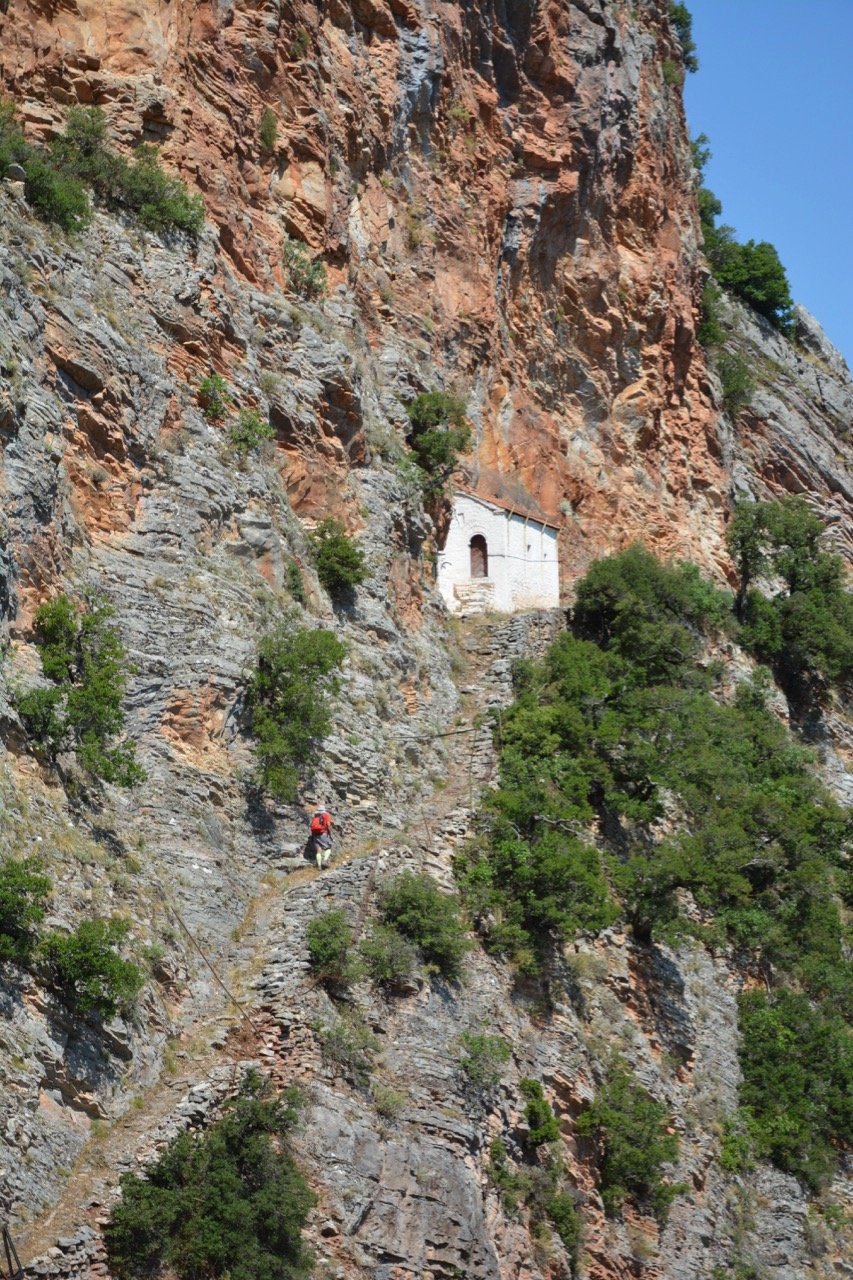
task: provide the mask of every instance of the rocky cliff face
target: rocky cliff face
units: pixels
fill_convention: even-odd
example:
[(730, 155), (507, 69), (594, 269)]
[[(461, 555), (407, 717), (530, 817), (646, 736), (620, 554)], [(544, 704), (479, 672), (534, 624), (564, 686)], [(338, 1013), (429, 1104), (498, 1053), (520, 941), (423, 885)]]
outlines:
[[(407, 401), (433, 384), (463, 393), (477, 437), (469, 468), (482, 492), (537, 503), (559, 522), (565, 590), (594, 557), (637, 539), (725, 575), (721, 534), (733, 494), (806, 493), (832, 523), (839, 549), (851, 553), (851, 381), (844, 364), (805, 315), (797, 349), (739, 310), (737, 338), (763, 372), (749, 410), (730, 423), (695, 333), (702, 272), (690, 157), (679, 93), (663, 66), (679, 56), (663, 3), (602, 0), (454, 4), (431, 0), (330, 0), (329, 4), (33, 3), (0, 4), (0, 80), (34, 139), (51, 137), (69, 103), (101, 104), (120, 147), (149, 140), (204, 198), (207, 222), (199, 240), (144, 234), (131, 220), (99, 212), (85, 235), (66, 241), (36, 221), (14, 181), (0, 188), (0, 484), (3, 496), (0, 597), (9, 649), (1, 672), (3, 853), (42, 853), (55, 884), (54, 922), (116, 912), (132, 918), (135, 948), (156, 958), (136, 1018), (100, 1029), (74, 1020), (32, 977), (4, 978), (0, 1030), (1, 1201), (38, 1273), (80, 1277), (103, 1271), (97, 1226), (122, 1170), (145, 1158), (159, 1139), (211, 1112), (243, 1058), (314, 1085), (300, 1148), (321, 1200), (311, 1232), (330, 1275), (516, 1277), (567, 1273), (561, 1244), (537, 1240), (503, 1211), (484, 1171), (491, 1137), (518, 1134), (518, 1078), (542, 1078), (557, 1109), (587, 1225), (579, 1274), (591, 1277), (723, 1275), (753, 1257), (775, 1278), (840, 1274), (795, 1181), (764, 1169), (747, 1186), (718, 1168), (719, 1122), (737, 1093), (735, 969), (700, 952), (641, 948), (619, 934), (577, 943), (575, 996), (544, 1017), (502, 969), (473, 952), (459, 990), (428, 981), (404, 999), (359, 998), (383, 1046), (381, 1074), (405, 1099), (394, 1125), (320, 1058), (315, 1027), (332, 1016), (327, 997), (306, 979), (304, 926), (320, 907), (343, 903), (362, 926), (388, 868), (424, 865), (450, 885), (450, 858), (493, 767), (487, 732), (476, 729), (476, 712), (508, 697), (509, 658), (538, 648), (560, 620), (534, 618), (451, 632), (430, 578), (436, 532), (403, 465)], [(138, 790), (72, 798), (27, 752), (8, 691), (39, 672), (31, 625), (37, 603), (59, 589), (106, 593), (134, 663), (127, 712), (149, 778)], [(287, 607), (335, 630), (349, 645), (344, 689), (307, 803), (324, 797), (342, 822), (347, 859), (323, 880), (302, 869), (303, 808), (263, 804), (252, 789), (242, 698), (259, 637)], [(661, 1236), (651, 1220), (607, 1223), (572, 1123), (614, 1045), (677, 1117), (683, 1146), (677, 1177), (689, 1186)], [(366, 549), (371, 575), (348, 608), (334, 610), (313, 571), (305, 530), (325, 514), (341, 515)], [(276, 440), (241, 464), (198, 405), (198, 382), (213, 368), (224, 376), (237, 403), (268, 415)], [(471, 1099), (458, 1069), (460, 1033), (495, 1026), (514, 1043), (513, 1063), (490, 1106)], [(281, 256), (294, 239), (326, 264), (330, 289), (324, 300), (297, 296)], [(273, 147), (260, 147), (260, 117), (268, 107), (278, 122)], [(308, 582), (306, 605), (290, 598), (294, 561)], [(843, 742), (832, 775), (845, 786)]]

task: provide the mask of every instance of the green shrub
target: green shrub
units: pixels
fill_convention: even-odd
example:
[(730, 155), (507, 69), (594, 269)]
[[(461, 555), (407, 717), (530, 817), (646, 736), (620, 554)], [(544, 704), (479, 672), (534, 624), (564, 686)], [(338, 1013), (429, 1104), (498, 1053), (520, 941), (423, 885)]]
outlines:
[(15, 704), (28, 733), (53, 763), (62, 749), (74, 749), (80, 764), (96, 777), (117, 785), (132, 786), (143, 780), (146, 774), (136, 760), (134, 744), (114, 741), (124, 728), (124, 715), (121, 705), (127, 683), (128, 667), (126, 650), (112, 622), (116, 610), (101, 600), (95, 599), (80, 613), (68, 598), (62, 595), (39, 606), (35, 616), (35, 634), (45, 676), (53, 681), (53, 688), (31, 690), (18, 696)]
[(628, 1072), (620, 1068), (611, 1071), (592, 1101), (578, 1117), (577, 1130), (581, 1136), (591, 1138), (595, 1144), (602, 1197), (607, 1214), (614, 1217), (628, 1198), (634, 1199), (640, 1208), (649, 1208), (661, 1222), (666, 1220), (671, 1202), (682, 1191), (681, 1187), (664, 1182), (661, 1170), (664, 1163), (675, 1162), (678, 1154), (678, 1138), (666, 1131), (669, 1121), (666, 1109), (632, 1080)]
[(230, 446), (237, 452), (244, 457), (250, 452), (258, 449), (264, 443), (275, 438), (275, 430), (268, 421), (264, 420), (257, 410), (244, 408), (239, 411), (237, 424), (231, 428), (228, 438)]
[(500, 1138), (494, 1138), (490, 1146), (486, 1171), (488, 1178), (499, 1194), (505, 1212), (514, 1217), (524, 1208), (529, 1212), (531, 1233), (538, 1236), (538, 1228), (547, 1223), (555, 1229), (566, 1248), (572, 1263), (576, 1260), (582, 1232), (582, 1223), (572, 1193), (561, 1182), (562, 1169), (559, 1160), (551, 1157), (531, 1167), (514, 1168), (504, 1143)]
[(720, 346), (726, 339), (727, 334), (723, 324), (720, 305), (721, 291), (713, 279), (709, 278), (704, 284), (701, 298), (700, 313), (700, 320), (697, 332), (697, 338), (701, 345), (707, 349)]
[(203, 225), (204, 211), (200, 195), (190, 196), (183, 182), (161, 169), (156, 148), (145, 144), (136, 148), (131, 162), (109, 148), (105, 116), (100, 108), (70, 107), (63, 134), (46, 149), (27, 145), (7, 103), (0, 110), (0, 176), (13, 161), (20, 164), (26, 171), (25, 194), (39, 217), (68, 231), (79, 231), (91, 220), (85, 185), (90, 186), (109, 209), (129, 209), (148, 228), (159, 232), (175, 229), (197, 234)]
[(743, 244), (736, 243), (729, 227), (720, 227), (706, 244), (706, 250), (716, 277), (721, 285), (735, 294), (783, 333), (791, 330), (793, 302), (785, 270), (773, 245), (769, 243), (750, 240)]
[(305, 57), (311, 46), (311, 39), (310, 34), (304, 26), (299, 26), (296, 31), (290, 47), (291, 58), (298, 61)]
[(287, 590), (295, 602), (303, 605), (307, 604), (307, 598), (303, 576), (299, 564), (293, 560), (287, 562), (286, 573)]
[(333, 909), (312, 919), (305, 930), (311, 971), (321, 981), (334, 989), (345, 988), (357, 977), (351, 953), (353, 944), (352, 931), (343, 910)]
[(220, 374), (212, 372), (201, 379), (198, 389), (198, 398), (205, 416), (209, 421), (216, 422), (222, 420), (232, 403), (232, 398), (228, 390), (227, 382)]
[(345, 657), (346, 647), (328, 630), (295, 629), (285, 622), (260, 642), (256, 668), (246, 689), (251, 731), (256, 740), (257, 775), (260, 784), (279, 800), (292, 801), (297, 795), (300, 772), (315, 759), (320, 742), (328, 732), (331, 722), (330, 698), (338, 691), (339, 683), (334, 673)]
[(526, 1100), (525, 1109), (525, 1119), (528, 1126), (527, 1142), (534, 1147), (557, 1141), (560, 1136), (559, 1122), (545, 1096), (541, 1083), (528, 1077), (519, 1082), (519, 1090)]
[(369, 575), (364, 553), (355, 541), (347, 535), (343, 525), (339, 520), (329, 518), (320, 522), (311, 540), (314, 550), (317, 573), (321, 583), (332, 596), (338, 596), (360, 584)]
[(572, 1260), (576, 1260), (582, 1236), (582, 1221), (573, 1196), (569, 1191), (555, 1191), (549, 1197), (546, 1204), (547, 1215)]
[(420, 393), (407, 409), (412, 429), (410, 440), (420, 474), (420, 481), (428, 500), (438, 500), (443, 496), (447, 482), (458, 464), (459, 456), (470, 448), (471, 432), (465, 420), (466, 406), (462, 398), (434, 389)]
[(405, 1095), (399, 1091), (374, 1081), (371, 1085), (371, 1099), (378, 1115), (387, 1120), (395, 1120), (399, 1118), (405, 1108), (407, 1099)]
[(262, 154), (266, 156), (272, 153), (277, 139), (277, 121), (275, 113), (268, 106), (262, 113), (259, 125), (259, 143)]
[(635, 544), (623, 552), (595, 562), (578, 586), (573, 618), (576, 633), (641, 666), (645, 683), (662, 683), (683, 673), (696, 654), (700, 635), (726, 625), (730, 609), (730, 597), (703, 579), (695, 565), (684, 562), (664, 564), (644, 548)]
[(662, 63), (662, 74), (664, 82), (667, 86), (679, 88), (683, 85), (684, 79), (684, 75), (682, 67), (678, 62), (672, 59), (665, 59)]
[(462, 959), (468, 948), (457, 902), (449, 895), (442, 893), (430, 875), (405, 872), (383, 886), (380, 892), (380, 908), (385, 921), (414, 943), (425, 963), (446, 978), (453, 980), (459, 977)]
[(346, 1012), (332, 1025), (321, 1028), (319, 1034), (323, 1059), (339, 1071), (353, 1084), (362, 1087), (368, 1083), (379, 1051), (379, 1043), (357, 1012)]
[(735, 420), (741, 409), (749, 405), (755, 392), (756, 384), (748, 363), (740, 353), (723, 351), (716, 359), (715, 365), (721, 384), (723, 406), (731, 418)]
[(486, 1171), (490, 1181), (499, 1193), (505, 1211), (511, 1215), (515, 1215), (532, 1187), (529, 1172), (516, 1170), (511, 1165), (506, 1147), (501, 1138), (497, 1137), (490, 1143), (489, 1160)]
[(740, 997), (741, 1065), (743, 1075), (739, 1099), (749, 1118), (749, 1133), (759, 1157), (772, 1160), (776, 1165), (802, 1179), (813, 1191), (830, 1181), (837, 1163), (837, 1143), (848, 1144), (853, 1140), (853, 1049), (848, 1026), (832, 1006), (815, 1006), (803, 995), (782, 989), (770, 997), (758, 991)]
[(690, 72), (696, 72), (699, 67), (695, 44), (692, 33), (692, 16), (685, 4), (670, 0), (669, 9), (669, 17), (681, 47), (682, 56), (685, 69)]
[(310, 259), (307, 244), (286, 237), (283, 248), (283, 263), (288, 284), (292, 291), (304, 298), (323, 298), (327, 291), (327, 275), (325, 265), (320, 261)]
[(32, 209), (42, 221), (55, 225), (68, 234), (83, 231), (91, 222), (91, 210), (84, 185), (73, 175), (56, 170), (44, 156), (32, 149), (23, 162), (26, 173), (25, 186), (25, 196)]
[(59, 171), (51, 161), (50, 152), (27, 144), (22, 130), (16, 119), (14, 105), (7, 100), (0, 99), (0, 178), (5, 177), (10, 164), (17, 164), (25, 170), (25, 197), (38, 217), (69, 233), (80, 232), (90, 223), (91, 211), (83, 183), (71, 174)]
[(0, 865), (0, 964), (9, 962), (23, 967), (29, 963), (36, 945), (35, 929), (45, 916), (44, 903), (51, 890), (51, 882), (42, 872), (40, 863), (34, 858), (8, 859)]
[(239, 1092), (207, 1132), (180, 1134), (144, 1175), (126, 1174), (121, 1178), (122, 1198), (113, 1208), (104, 1233), (111, 1272), (118, 1280), (147, 1280), (166, 1273), (189, 1280), (227, 1275), (232, 1280), (308, 1280), (313, 1260), (301, 1236), (316, 1199), (290, 1153), (289, 1136), (296, 1123), (298, 1099), (293, 1091), (276, 1098), (271, 1085), (250, 1071)]
[[(835, 683), (846, 681), (853, 673), (853, 594), (844, 588), (842, 559), (825, 549), (825, 527), (802, 497), (788, 497), (776, 503), (738, 503), (727, 531), (727, 545), (740, 579), (736, 602), (743, 623), (742, 642), (770, 666), (790, 696), (812, 700), (821, 695), (814, 679)], [(785, 590), (769, 599), (750, 587), (763, 571), (783, 579)]]
[(727, 1173), (742, 1174), (754, 1168), (755, 1141), (753, 1120), (748, 1112), (740, 1110), (733, 1116), (729, 1117), (724, 1121), (720, 1149), (719, 1164)]
[(419, 961), (418, 952), (414, 945), (391, 925), (375, 922), (361, 946), (361, 954), (370, 977), (380, 985), (392, 989), (401, 988), (410, 983), (417, 970)]
[(473, 1087), (478, 1090), (489, 1090), (499, 1083), (503, 1075), (503, 1069), (511, 1059), (511, 1049), (509, 1044), (503, 1037), (482, 1033), (463, 1033), (460, 1037), (460, 1042), (464, 1051), (459, 1061), (459, 1065)]
[(83, 1013), (93, 1012), (105, 1019), (112, 1018), (120, 1010), (125, 1013), (142, 986), (142, 974), (135, 964), (121, 958), (117, 950), (126, 940), (130, 927), (126, 921), (114, 918), (110, 920), (98, 919), (82, 921), (71, 934), (53, 932), (42, 939), (41, 948), (49, 979), (71, 1006)]

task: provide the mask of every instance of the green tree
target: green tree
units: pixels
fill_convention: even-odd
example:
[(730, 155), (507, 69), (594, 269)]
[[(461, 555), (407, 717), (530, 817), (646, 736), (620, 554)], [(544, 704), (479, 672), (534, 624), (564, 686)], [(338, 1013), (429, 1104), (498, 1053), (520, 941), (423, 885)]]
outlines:
[(333, 991), (345, 989), (359, 975), (352, 955), (353, 945), (352, 930), (343, 909), (332, 909), (314, 918), (307, 924), (306, 933), (310, 969), (317, 978)]
[(290, 1152), (290, 1136), (297, 1120), (298, 1096), (293, 1089), (280, 1096), (256, 1072), (248, 1072), (235, 1099), (226, 1104), (222, 1116), (204, 1133), (181, 1133), (142, 1177), (126, 1173), (121, 1180), (122, 1197), (112, 1210), (104, 1233), (111, 1271), (119, 1280), (154, 1280), (167, 1272), (184, 1280), (204, 1280), (228, 1276), (232, 1280), (308, 1280), (313, 1261), (302, 1235), (315, 1198)]
[(92, 598), (81, 612), (66, 596), (62, 595), (51, 601), (43, 602), (35, 614), (34, 627), (44, 675), (53, 682), (53, 687), (28, 690), (17, 697), (16, 706), (29, 735), (54, 762), (60, 751), (73, 748), (81, 765), (95, 777), (116, 785), (133, 786), (146, 777), (136, 758), (134, 744), (117, 740), (123, 732), (125, 721), (122, 703), (126, 691), (129, 668), (126, 650), (112, 621), (116, 611), (101, 598)]
[(727, 549), (734, 563), (738, 581), (738, 587), (735, 599), (735, 607), (738, 617), (742, 622), (747, 597), (752, 584), (765, 568), (768, 554), (765, 505), (754, 502), (740, 501), (735, 504), (731, 521), (727, 527), (725, 537)]
[(224, 417), (232, 403), (232, 398), (228, 390), (227, 383), (223, 376), (215, 372), (211, 372), (200, 380), (198, 388), (198, 398), (204, 414), (209, 421), (218, 422)]
[(129, 923), (123, 919), (84, 919), (71, 934), (52, 932), (42, 940), (41, 951), (49, 979), (71, 1005), (82, 1013), (93, 1012), (105, 1019), (112, 1018), (119, 1011), (126, 1012), (141, 988), (143, 980), (141, 972), (134, 963), (123, 959), (118, 952), (129, 934)]
[(405, 872), (382, 886), (379, 896), (380, 908), (384, 920), (415, 945), (425, 963), (450, 980), (460, 977), (462, 959), (469, 948), (456, 899), (441, 891), (430, 875)]
[(519, 1081), (519, 1089), (525, 1101), (525, 1119), (528, 1126), (527, 1143), (535, 1147), (558, 1141), (560, 1135), (559, 1123), (545, 1096), (541, 1083), (528, 1077)]
[(749, 1130), (760, 1157), (768, 1158), (783, 1169), (803, 1179), (813, 1191), (828, 1183), (837, 1165), (837, 1143), (849, 1144), (853, 1138), (853, 1049), (848, 1026), (831, 1007), (814, 1006), (805, 996), (786, 989), (769, 996), (757, 991), (740, 997), (742, 1083), (739, 1097), (751, 1120)]
[(410, 983), (418, 968), (419, 956), (416, 946), (392, 926), (378, 921), (373, 924), (368, 935), (361, 944), (360, 952), (369, 976), (378, 984), (391, 990), (402, 988)]
[(339, 597), (365, 580), (369, 574), (364, 552), (346, 532), (340, 520), (329, 518), (320, 522), (311, 540), (313, 546), (318, 577), (321, 583), (333, 597)]
[(633, 1081), (627, 1070), (616, 1068), (609, 1072), (594, 1099), (580, 1114), (577, 1125), (579, 1135), (593, 1139), (600, 1175), (601, 1194), (607, 1213), (613, 1217), (629, 1197), (642, 1208), (648, 1208), (662, 1221), (666, 1220), (671, 1202), (683, 1189), (664, 1181), (662, 1170), (663, 1164), (675, 1162), (678, 1154), (678, 1138), (667, 1130), (670, 1122), (665, 1108)]
[(321, 740), (328, 732), (331, 722), (331, 698), (340, 686), (335, 673), (346, 653), (345, 646), (328, 630), (294, 629), (290, 623), (283, 623), (260, 641), (256, 667), (246, 689), (251, 731), (256, 740), (257, 773), (260, 784), (279, 800), (292, 801), (297, 795), (300, 772), (314, 760)]
[(671, 1), (669, 7), (669, 16), (680, 45), (685, 69), (690, 72), (696, 72), (700, 66), (696, 52), (696, 45), (692, 35), (692, 16), (685, 4)]
[(421, 393), (412, 401), (407, 410), (411, 425), (411, 444), (421, 476), (421, 483), (427, 498), (437, 500), (443, 496), (447, 482), (458, 464), (459, 456), (470, 448), (471, 432), (465, 418), (466, 404), (460, 397), (434, 389)]
[(26, 967), (32, 957), (36, 944), (36, 928), (44, 918), (46, 900), (51, 890), (51, 882), (43, 872), (40, 864), (36, 858), (9, 859), (0, 864), (0, 964), (7, 962)]
[[(738, 504), (726, 539), (739, 575), (738, 610), (744, 625), (742, 640), (762, 660), (770, 664), (789, 695), (796, 700), (822, 697), (818, 682), (843, 683), (853, 672), (853, 595), (845, 587), (842, 559), (825, 548), (825, 527), (803, 498), (791, 495), (775, 503)], [(751, 588), (757, 573), (763, 569), (783, 580), (786, 589), (770, 598)]]
[(0, 178), (5, 177), (10, 165), (17, 164), (25, 170), (25, 198), (39, 218), (69, 233), (81, 232), (90, 222), (91, 210), (83, 183), (72, 175), (57, 169), (48, 151), (28, 144), (17, 120), (14, 104), (0, 97)]
[(261, 415), (256, 409), (244, 408), (239, 411), (237, 423), (231, 428), (228, 438), (229, 445), (242, 457), (259, 448), (264, 443), (275, 438), (275, 429)]
[(489, 1090), (499, 1083), (504, 1073), (504, 1069), (511, 1057), (511, 1049), (509, 1043), (502, 1037), (480, 1032), (464, 1033), (460, 1036), (460, 1043), (463, 1050), (459, 1063), (460, 1067), (473, 1087), (478, 1090)]
[(736, 419), (741, 410), (750, 404), (756, 389), (756, 383), (748, 362), (739, 351), (721, 351), (714, 362), (720, 380), (723, 406), (732, 420)]
[(324, 297), (327, 291), (327, 276), (325, 264), (318, 260), (311, 260), (307, 244), (287, 237), (283, 243), (282, 258), (288, 284), (291, 290), (304, 298), (317, 299)]

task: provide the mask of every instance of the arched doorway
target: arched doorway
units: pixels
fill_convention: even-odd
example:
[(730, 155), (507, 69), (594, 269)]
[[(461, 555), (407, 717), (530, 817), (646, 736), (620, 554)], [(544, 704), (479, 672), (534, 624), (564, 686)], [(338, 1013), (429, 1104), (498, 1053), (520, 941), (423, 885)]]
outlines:
[(488, 578), (488, 554), (487, 545), (484, 535), (473, 535), (470, 541), (470, 578)]

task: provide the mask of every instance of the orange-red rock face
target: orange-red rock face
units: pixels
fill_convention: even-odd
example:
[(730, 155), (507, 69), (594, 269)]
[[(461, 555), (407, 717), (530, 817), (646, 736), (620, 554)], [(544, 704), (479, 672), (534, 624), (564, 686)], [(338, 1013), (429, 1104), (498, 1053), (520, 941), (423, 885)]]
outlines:
[[(474, 465), (481, 487), (524, 493), (563, 522), (564, 577), (571, 578), (594, 556), (640, 537), (665, 553), (691, 554), (709, 567), (723, 564), (719, 537), (731, 495), (730, 464), (695, 333), (699, 277), (693, 177), (678, 86), (665, 84), (662, 63), (676, 53), (662, 0), (644, 6), (517, 2), (464, 6), (432, 0), (342, 0), (321, 4), (81, 3), (60, 5), (13, 0), (0, 24), (0, 79), (17, 100), (32, 135), (50, 135), (70, 102), (101, 104), (122, 142), (158, 141), (166, 161), (202, 192), (230, 269), (265, 289), (282, 282), (281, 249), (286, 235), (305, 241), (328, 264), (330, 283), (356, 302), (375, 354), (389, 348), (424, 386), (440, 380), (465, 390), (478, 432)], [(314, 459), (301, 448), (291, 451), (291, 494), (310, 511), (329, 503), (329, 486), (313, 477)], [(266, 154), (258, 141), (263, 110), (276, 114), (277, 140)], [(194, 350), (223, 358), (217, 334), (201, 325)], [(332, 453), (322, 469), (345, 470), (353, 458)]]
[[(572, 575), (595, 554), (642, 536), (664, 550), (714, 558), (727, 487), (701, 353), (694, 340), (697, 273), (692, 181), (678, 90), (662, 83), (661, 58), (674, 52), (657, 4), (634, 16), (618, 6), (526, 5), (388, 4), (375, 0), (319, 6), (80, 3), (58, 7), (13, 0), (1, 25), (0, 78), (19, 104), (31, 135), (46, 137), (57, 128), (68, 103), (100, 104), (122, 143), (160, 141), (164, 159), (201, 191), (231, 269), (266, 288), (281, 280), (282, 238), (294, 235), (325, 256), (332, 280), (355, 295), (375, 349), (394, 346), (428, 383), (440, 379), (464, 387), (477, 428), (481, 484), (519, 484), (552, 515), (565, 516), (564, 567)], [(277, 137), (270, 156), (261, 154), (259, 118), (267, 106), (277, 115)], [(312, 505), (311, 485), (300, 485), (297, 496)], [(202, 326), (197, 341), (216, 346)]]

